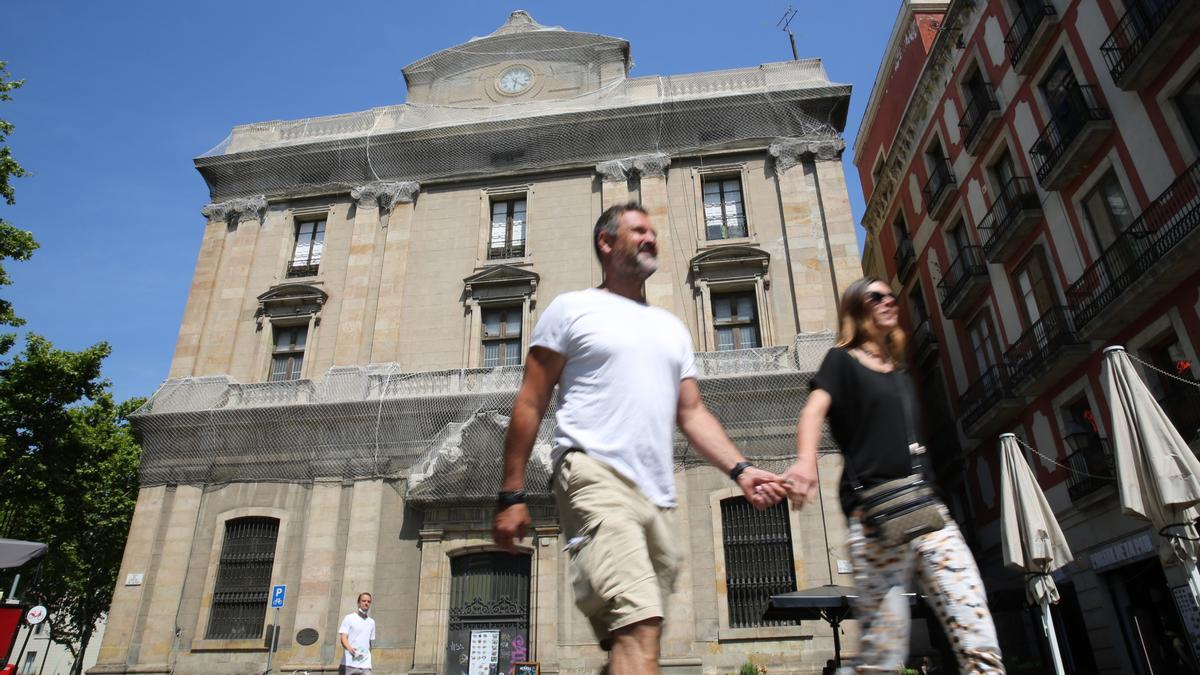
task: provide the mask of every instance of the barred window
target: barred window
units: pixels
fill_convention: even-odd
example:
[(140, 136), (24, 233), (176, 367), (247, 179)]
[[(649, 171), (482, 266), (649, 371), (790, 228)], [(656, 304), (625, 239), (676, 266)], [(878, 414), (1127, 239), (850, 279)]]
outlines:
[(227, 521), (212, 600), (209, 623), (206, 634), (206, 639), (258, 639), (262, 637), (268, 601), (279, 523), (278, 519), (263, 517), (245, 517)]
[(703, 200), (707, 237), (708, 241), (744, 237), (748, 236), (741, 181), (738, 177), (709, 178), (703, 181)]
[(523, 315), (523, 309), (520, 305), (496, 308), (484, 308), (482, 315), (482, 331), (483, 367), (521, 365), (521, 334)]
[(491, 202), (491, 219), (489, 248), (487, 259), (499, 259), (525, 256), (525, 248), (526, 198), (499, 200)]
[(307, 334), (307, 326), (275, 326), (274, 331), (274, 339), (272, 364), (269, 381), (300, 380)]
[(296, 235), (293, 253), (288, 265), (287, 278), (300, 277), (316, 275), (321, 261), (326, 222), (322, 220), (298, 222), (296, 228)]
[(756, 511), (744, 497), (739, 496), (721, 500), (722, 529), (730, 628), (796, 625), (796, 620), (765, 621), (763, 617), (771, 596), (797, 590), (788, 507), (786, 502), (779, 503), (765, 511)]
[(756, 348), (761, 347), (755, 291), (732, 293), (712, 294), (713, 319), (717, 351)]

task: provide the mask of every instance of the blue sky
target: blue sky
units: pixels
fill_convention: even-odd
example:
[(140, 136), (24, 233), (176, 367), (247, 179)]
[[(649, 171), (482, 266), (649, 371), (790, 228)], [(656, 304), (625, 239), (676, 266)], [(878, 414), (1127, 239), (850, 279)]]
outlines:
[[(631, 42), (635, 76), (665, 75), (754, 65), (791, 58), (787, 37), (774, 26), (789, 2), (662, 2), (484, 1), (315, 3), (306, 1), (104, 2), (15, 0), (5, 3), (0, 31), (0, 54), (13, 77), (27, 79), (11, 102), (0, 104), (0, 117), (17, 125), (10, 142), (14, 155), (33, 175), (16, 181), (17, 206), (0, 206), (4, 218), (34, 233), (42, 247), (28, 263), (7, 263), (15, 283), (3, 291), (32, 329), (62, 348), (79, 349), (104, 339), (114, 347), (105, 369), (118, 398), (151, 394), (167, 374), (204, 224), (200, 211), (209, 194), (191, 159), (220, 142), (235, 124), (349, 112), (404, 102), (403, 66), (428, 54), (496, 29), (513, 9), (526, 9), (540, 23), (625, 38)], [(896, 0), (792, 1), (799, 13), (793, 22), (800, 57), (821, 57), (832, 80), (854, 85), (846, 136), (852, 144), (898, 5)], [(847, 176), (855, 219), (862, 218), (862, 195), (847, 151)]]

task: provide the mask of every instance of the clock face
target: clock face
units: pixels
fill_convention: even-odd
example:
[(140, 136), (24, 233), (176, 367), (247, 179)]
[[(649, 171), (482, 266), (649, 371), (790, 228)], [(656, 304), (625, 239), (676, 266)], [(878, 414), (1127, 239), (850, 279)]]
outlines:
[(516, 94), (525, 91), (532, 84), (533, 78), (533, 74), (528, 68), (521, 66), (506, 69), (500, 76), (497, 83), (498, 89), (502, 92), (508, 94)]

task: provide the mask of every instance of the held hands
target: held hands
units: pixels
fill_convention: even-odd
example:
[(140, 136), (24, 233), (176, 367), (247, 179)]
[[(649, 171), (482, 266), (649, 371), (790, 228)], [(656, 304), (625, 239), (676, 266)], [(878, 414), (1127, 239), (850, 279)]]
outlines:
[(782, 474), (782, 483), (786, 486), (787, 494), (795, 506), (799, 508), (817, 497), (817, 474), (815, 461), (811, 462), (800, 460), (795, 463)]
[(493, 538), (498, 547), (510, 552), (517, 552), (514, 542), (522, 540), (526, 535), (531, 521), (527, 505), (522, 502), (505, 507), (498, 507), (493, 521)]
[(744, 495), (755, 509), (764, 510), (776, 504), (788, 496), (788, 492), (780, 476), (752, 466), (743, 470), (737, 479), (737, 483), (742, 490)]

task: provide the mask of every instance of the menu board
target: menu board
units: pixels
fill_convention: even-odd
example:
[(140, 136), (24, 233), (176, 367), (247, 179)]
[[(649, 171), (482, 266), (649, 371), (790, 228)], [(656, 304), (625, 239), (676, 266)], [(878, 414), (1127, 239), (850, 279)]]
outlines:
[(499, 656), (500, 632), (497, 628), (493, 630), (471, 630), (469, 658), (469, 675), (493, 675), (497, 670)]

